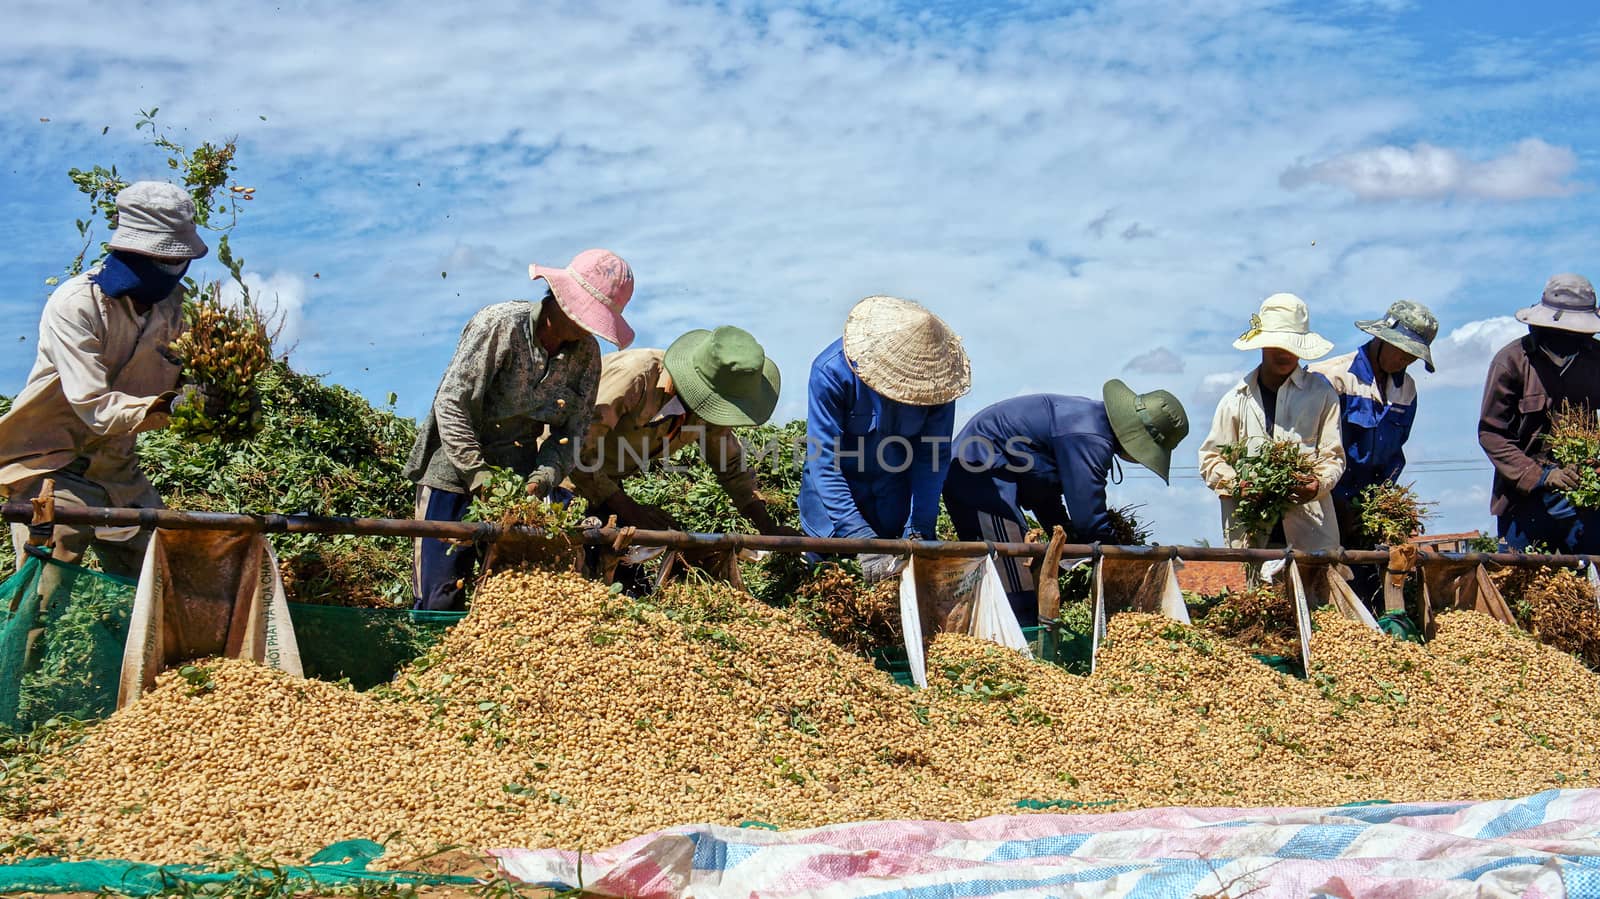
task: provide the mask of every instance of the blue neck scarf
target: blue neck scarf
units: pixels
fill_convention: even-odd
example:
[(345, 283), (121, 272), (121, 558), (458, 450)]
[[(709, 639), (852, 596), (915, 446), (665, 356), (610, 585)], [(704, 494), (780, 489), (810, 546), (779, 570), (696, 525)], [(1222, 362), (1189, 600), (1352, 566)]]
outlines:
[(171, 295), (180, 284), (188, 267), (187, 261), (177, 265), (162, 263), (150, 257), (115, 250), (102, 262), (102, 269), (90, 278), (109, 296), (126, 297), (145, 306), (152, 306)]

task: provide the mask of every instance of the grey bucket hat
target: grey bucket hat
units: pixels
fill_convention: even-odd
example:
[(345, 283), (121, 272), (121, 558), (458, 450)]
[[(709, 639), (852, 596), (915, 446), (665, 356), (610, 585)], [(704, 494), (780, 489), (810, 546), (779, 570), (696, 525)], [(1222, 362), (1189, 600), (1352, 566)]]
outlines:
[(173, 184), (157, 181), (141, 181), (130, 184), (117, 194), (116, 201), (118, 212), (117, 226), (108, 242), (110, 247), (144, 255), (172, 259), (196, 259), (207, 255), (208, 247), (199, 237), (194, 221), (194, 203), (187, 192)]
[(1426, 306), (1415, 301), (1401, 300), (1391, 305), (1384, 318), (1376, 320), (1357, 321), (1356, 325), (1359, 329), (1384, 341), (1423, 361), (1428, 372), (1434, 372), (1435, 368), (1431, 353), (1431, 344), (1438, 332), (1438, 321)]
[(1587, 278), (1574, 274), (1558, 274), (1548, 280), (1538, 305), (1518, 310), (1514, 315), (1518, 320), (1531, 326), (1551, 328), (1587, 334), (1600, 333), (1600, 316), (1596, 310), (1596, 295), (1594, 287)]

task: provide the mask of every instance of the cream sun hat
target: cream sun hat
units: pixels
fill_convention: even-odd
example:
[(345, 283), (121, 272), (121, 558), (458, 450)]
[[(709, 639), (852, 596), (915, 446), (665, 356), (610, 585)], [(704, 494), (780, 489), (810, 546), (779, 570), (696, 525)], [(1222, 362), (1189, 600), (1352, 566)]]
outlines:
[(1270, 347), (1284, 349), (1305, 360), (1315, 360), (1325, 355), (1334, 347), (1331, 342), (1310, 330), (1308, 309), (1304, 301), (1291, 293), (1277, 293), (1265, 299), (1258, 312), (1251, 317), (1251, 328), (1233, 342), (1234, 349), (1249, 350)]
[(970, 362), (959, 338), (942, 319), (914, 301), (888, 296), (874, 296), (862, 300), (850, 311), (844, 327), (843, 350), (858, 376), (868, 387), (890, 399), (911, 405), (930, 406), (950, 402), (970, 391)]

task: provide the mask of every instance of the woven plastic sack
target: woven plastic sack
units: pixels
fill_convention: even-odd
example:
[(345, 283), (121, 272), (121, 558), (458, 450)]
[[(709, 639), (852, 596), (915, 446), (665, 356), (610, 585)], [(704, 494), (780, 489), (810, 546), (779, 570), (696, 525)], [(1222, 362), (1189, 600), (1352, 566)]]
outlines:
[[(0, 584), (0, 725), (22, 731), (58, 715), (86, 721), (101, 718), (115, 710), (122, 657), (135, 588), (132, 582), (30, 553), (19, 570)], [(40, 595), (41, 583), (49, 595)]]
[(992, 559), (986, 556), (977, 558), (957, 558), (945, 559), (917, 557), (901, 572), (900, 597), (902, 627), (911, 675), (916, 685), (922, 687), (927, 684), (925, 661), (927, 643), (939, 632), (965, 633), (991, 640), (1031, 658), (1032, 651), (1012, 610)]

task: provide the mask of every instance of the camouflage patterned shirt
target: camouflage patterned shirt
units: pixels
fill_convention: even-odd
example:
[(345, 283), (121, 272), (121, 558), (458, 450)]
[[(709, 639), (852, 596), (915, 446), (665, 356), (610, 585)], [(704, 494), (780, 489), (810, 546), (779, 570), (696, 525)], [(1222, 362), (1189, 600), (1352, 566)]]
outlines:
[(601, 369), (599, 344), (592, 335), (562, 345), (548, 354), (536, 336), (535, 327), (542, 305), (526, 301), (512, 301), (488, 306), (474, 315), (463, 331), (454, 356), (445, 373), (429, 413), (423, 421), (406, 467), (406, 475), (420, 485), (460, 493), (468, 492), (473, 476), (489, 466), (510, 468), (525, 476), (540, 468), (550, 468), (558, 481), (566, 476), (574, 464), (590, 420)]

